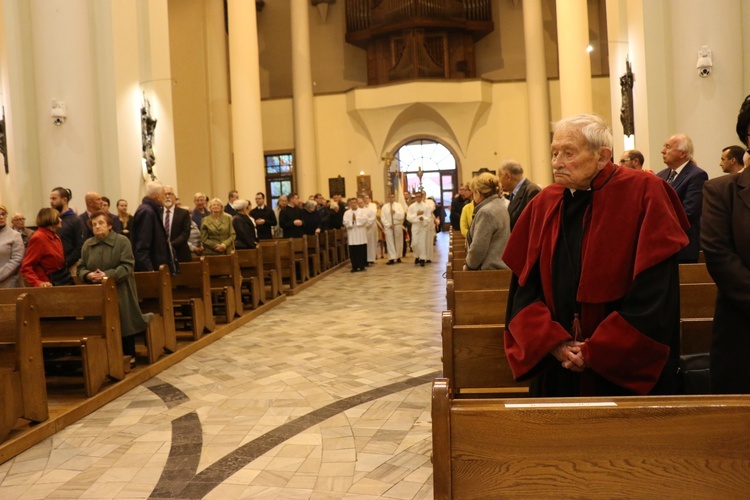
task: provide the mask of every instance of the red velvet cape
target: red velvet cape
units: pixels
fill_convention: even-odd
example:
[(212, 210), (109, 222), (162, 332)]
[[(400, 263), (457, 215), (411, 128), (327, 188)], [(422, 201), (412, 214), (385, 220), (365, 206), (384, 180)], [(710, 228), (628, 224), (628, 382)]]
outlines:
[[(587, 365), (605, 379), (638, 393), (647, 394), (657, 381), (669, 354), (669, 347), (653, 340), (632, 327), (616, 312), (604, 316), (605, 304), (621, 299), (628, 293), (639, 274), (675, 254), (688, 243), (685, 231), (689, 224), (677, 195), (666, 182), (650, 174), (619, 167), (609, 162), (592, 182), (593, 195), (584, 220), (588, 221), (585, 228), (581, 252), (581, 273), (577, 299), (582, 305), (581, 324), (586, 344), (582, 350)], [(505, 348), (515, 378), (521, 377), (532, 369), (560, 342), (571, 339), (570, 334), (554, 319), (553, 276), (552, 264), (560, 228), (562, 213), (563, 185), (553, 185), (544, 189), (526, 208), (514, 227), (503, 256), (504, 261), (518, 278), (519, 285), (524, 286), (534, 266), (538, 263), (541, 277), (544, 301), (531, 304), (514, 316), (505, 330)]]

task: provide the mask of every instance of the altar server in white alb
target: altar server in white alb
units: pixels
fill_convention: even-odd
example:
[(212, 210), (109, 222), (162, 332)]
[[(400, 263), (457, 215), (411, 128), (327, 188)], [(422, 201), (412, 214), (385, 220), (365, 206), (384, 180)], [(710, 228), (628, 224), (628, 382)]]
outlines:
[(351, 198), (348, 200), (349, 208), (343, 215), (343, 224), (346, 229), (350, 253), (350, 258), (352, 267), (351, 272), (355, 272), (364, 271), (367, 264), (367, 230), (374, 221), (369, 218), (367, 213), (368, 209), (358, 207), (358, 201), (363, 205), (364, 203), (362, 199)]
[(377, 214), (378, 208), (377, 204), (372, 201), (369, 195), (365, 195), (361, 201), (358, 198), (358, 204), (360, 208), (365, 208), (369, 210), (368, 217), (372, 217), (373, 225), (368, 226), (367, 243), (367, 261), (368, 265), (375, 263), (376, 259), (378, 244), (378, 235)]
[(425, 202), (425, 195), (423, 191), (416, 192), (416, 201), (409, 206), (407, 213), (407, 219), (412, 225), (412, 240), (411, 244), (415, 257), (415, 265), (421, 265), (423, 268), (427, 259), (427, 247), (432, 245), (430, 227), (433, 223), (433, 216)]
[(403, 224), (405, 217), (404, 207), (399, 203), (395, 201), (395, 194), (391, 193), (388, 198), (389, 202), (384, 205), (381, 209), (381, 220), (384, 229), (388, 255), (388, 260), (387, 265), (392, 265), (396, 262), (401, 262), (401, 257), (403, 250)]
[(434, 256), (434, 248), (438, 222), (435, 217), (436, 205), (434, 198), (430, 196), (425, 198), (425, 203), (427, 207), (430, 223), (427, 228), (429, 234), (426, 241), (427, 241), (425, 250), (426, 252), (426, 261), (431, 263)]

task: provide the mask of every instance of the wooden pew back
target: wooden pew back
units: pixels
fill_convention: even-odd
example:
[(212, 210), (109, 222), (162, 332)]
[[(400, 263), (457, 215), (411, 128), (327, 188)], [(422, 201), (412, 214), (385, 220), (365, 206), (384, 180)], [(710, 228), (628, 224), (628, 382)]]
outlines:
[(0, 289), (0, 303), (14, 302), (20, 294), (27, 293), (36, 299), (41, 320), (42, 344), (49, 347), (65, 347), (81, 349), (84, 368), (84, 379), (87, 397), (93, 396), (100, 388), (107, 376), (120, 381), (125, 376), (118, 303), (115, 280), (106, 278), (101, 285), (81, 285), (45, 288), (22, 288)]
[[(193, 314), (203, 320), (205, 330), (211, 331), (215, 330), (215, 320), (213, 314), (211, 299), (209, 268), (204, 256), (198, 260), (190, 262), (180, 263), (180, 273), (172, 277), (172, 287), (173, 301), (178, 305), (189, 304), (192, 300), (196, 307), (203, 307), (203, 312), (202, 316), (198, 313)], [(194, 328), (198, 328), (196, 318), (192, 318)], [(198, 337), (204, 332), (194, 332), (194, 336)]]
[(717, 286), (713, 283), (693, 283), (689, 284), (680, 284), (680, 318), (713, 318), (717, 294)]
[(505, 324), (505, 317), (509, 290), (504, 289), (462, 290), (456, 290), (452, 280), (447, 281), (447, 297), (448, 307), (453, 313), (455, 325), (490, 324)]
[[(158, 271), (144, 272), (135, 272), (134, 274), (141, 311), (145, 313), (150, 312), (155, 314), (154, 320), (161, 320), (164, 334), (163, 338), (164, 346), (169, 352), (176, 352), (177, 346), (172, 289), (172, 281), (168, 265), (161, 265)], [(155, 351), (151, 357), (158, 354), (158, 349), (152, 349), (153, 346), (149, 346), (149, 352)], [(157, 339), (149, 339), (150, 342)]]
[(223, 296), (226, 303), (221, 306), (226, 308), (226, 322), (228, 323), (232, 321), (235, 315), (241, 316), (243, 312), (243, 306), (241, 296), (241, 289), (242, 277), (238, 258), (235, 251), (228, 255), (214, 255), (205, 257), (209, 270), (209, 277), (214, 297)]
[(509, 289), (512, 276), (511, 270), (486, 270), (468, 271), (454, 270), (453, 273), (454, 290), (473, 290), (496, 289)]
[(679, 264), (679, 280), (680, 284), (699, 283), (715, 283), (708, 271), (705, 263), (695, 263), (693, 264)]
[(542, 399), (516, 400), (490, 399), (452, 399), (446, 379), (437, 379), (433, 387), (432, 408), (434, 498), (546, 498), (562, 496), (577, 498), (603, 497), (736, 498), (746, 497), (750, 487), (750, 396), (648, 397)]
[(282, 294), (282, 273), (281, 254), (278, 247), (281, 240), (276, 239), (272, 240), (262, 240), (257, 247), (261, 249), (265, 274), (264, 275), (265, 281), (270, 287), (271, 294), (272, 298), (276, 298), (276, 293), (274, 293), (274, 287), (278, 294)]
[(254, 309), (258, 307), (259, 303), (265, 303), (266, 299), (264, 281), (263, 251), (261, 247), (253, 249), (239, 249), (235, 251), (242, 276), (242, 283), (248, 287), (250, 295), (249, 305)]
[(15, 304), (0, 304), (0, 344), (12, 349), (0, 351), (0, 443), (4, 440), (19, 418), (40, 422), (45, 420), (49, 417), (43, 361), (39, 312), (35, 297), (24, 293), (17, 297)]

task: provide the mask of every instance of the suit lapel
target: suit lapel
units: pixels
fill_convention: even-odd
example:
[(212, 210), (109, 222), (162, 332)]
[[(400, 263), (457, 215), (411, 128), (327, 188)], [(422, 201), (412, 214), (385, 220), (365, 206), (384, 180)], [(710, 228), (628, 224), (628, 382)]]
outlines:
[(738, 195), (748, 209), (750, 209), (750, 168), (747, 168), (739, 174), (737, 182), (738, 188)]

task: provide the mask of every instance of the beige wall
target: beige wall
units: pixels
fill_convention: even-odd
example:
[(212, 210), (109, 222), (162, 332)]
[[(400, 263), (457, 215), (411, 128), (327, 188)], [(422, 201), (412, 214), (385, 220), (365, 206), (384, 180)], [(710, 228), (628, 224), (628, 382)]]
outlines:
[[(505, 158), (513, 158), (525, 165), (529, 163), (528, 108), (526, 104), (526, 84), (522, 82), (490, 82), (474, 81), (459, 84), (449, 82), (409, 83), (317, 96), (315, 102), (318, 160), (318, 190), (327, 195), (328, 179), (341, 175), (346, 181), (347, 195), (354, 194), (357, 175), (362, 171), (371, 177), (374, 198), (381, 201), (384, 197), (385, 187), (383, 154), (392, 153), (407, 140), (426, 137), (437, 139), (456, 152), (460, 181), (468, 180), (472, 172), (482, 167), (497, 169)], [(294, 150), (291, 99), (263, 100), (263, 127), (264, 147), (266, 151)], [(596, 112), (610, 122), (609, 78), (595, 78), (593, 82)], [(460, 101), (451, 90), (456, 85), (464, 85), (463, 95), (484, 91), (478, 87), (487, 86), (489, 93), (482, 102), (468, 98)], [(553, 120), (559, 119), (559, 86), (557, 81), (550, 81)], [(422, 99), (410, 99), (415, 91)], [(313, 193), (298, 193), (304, 197)], [(446, 95), (454, 97), (453, 102)]]

